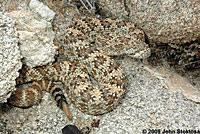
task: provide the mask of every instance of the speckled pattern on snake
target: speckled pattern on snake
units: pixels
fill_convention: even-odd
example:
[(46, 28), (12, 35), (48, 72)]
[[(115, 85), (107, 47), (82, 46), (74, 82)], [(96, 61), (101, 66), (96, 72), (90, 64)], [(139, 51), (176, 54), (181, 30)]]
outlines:
[(24, 67), (21, 72), (20, 76), (17, 80), (17, 84), (21, 84), (32, 81), (33, 83), (25, 90), (17, 89), (12, 95), (9, 100), (10, 103), (19, 107), (28, 107), (38, 103), (42, 95), (42, 91), (46, 91), (52, 94), (52, 95), (57, 102), (59, 107), (65, 111), (68, 118), (72, 118), (62, 91), (58, 84), (55, 82), (59, 81), (65, 85), (67, 95), (72, 103), (80, 110), (87, 113), (96, 115), (108, 112), (115, 108), (119, 103), (125, 93), (126, 83), (126, 79), (124, 71), (120, 66), (111, 56), (127, 55), (136, 58), (147, 58), (150, 54), (150, 50), (144, 40), (144, 34), (142, 30), (138, 29), (131, 23), (121, 20), (104, 19), (88, 18), (83, 19), (78, 19), (73, 22), (66, 31), (66, 36), (64, 50), (65, 55), (68, 57), (68, 61), (58, 62), (51, 65), (33, 68), (29, 67)]

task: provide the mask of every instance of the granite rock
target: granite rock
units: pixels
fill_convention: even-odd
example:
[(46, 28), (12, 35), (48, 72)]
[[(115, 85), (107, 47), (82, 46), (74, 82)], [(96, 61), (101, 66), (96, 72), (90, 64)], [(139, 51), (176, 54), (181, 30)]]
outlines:
[(21, 57), (19, 48), (18, 43), (18, 39), (15, 26), (15, 21), (11, 18), (4, 14), (5, 13), (0, 12), (0, 103), (6, 102), (8, 97), (10, 97), (12, 91), (15, 90), (15, 79), (19, 76), (18, 71), (21, 67), (22, 65), (21, 61)]
[(105, 0), (99, 0), (99, 8), (101, 8), (105, 16), (108, 17), (112, 16), (116, 18), (123, 18), (128, 19), (133, 22), (137, 24), (138, 26), (144, 30), (150, 42), (169, 43), (181, 44), (199, 39), (200, 37), (200, 30), (199, 32), (200, 24), (200, 20), (197, 18), (200, 18), (200, 5), (199, 1), (191, 0), (193, 1), (183, 0), (164, 0), (166, 1), (160, 0), (131, 0), (113, 0), (109, 1)]

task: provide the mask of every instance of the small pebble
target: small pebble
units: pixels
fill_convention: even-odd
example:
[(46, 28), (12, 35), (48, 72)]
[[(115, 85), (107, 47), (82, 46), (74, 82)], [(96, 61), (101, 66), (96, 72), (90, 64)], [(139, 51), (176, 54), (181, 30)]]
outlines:
[(81, 134), (81, 132), (76, 126), (72, 125), (66, 125), (62, 130), (62, 134)]

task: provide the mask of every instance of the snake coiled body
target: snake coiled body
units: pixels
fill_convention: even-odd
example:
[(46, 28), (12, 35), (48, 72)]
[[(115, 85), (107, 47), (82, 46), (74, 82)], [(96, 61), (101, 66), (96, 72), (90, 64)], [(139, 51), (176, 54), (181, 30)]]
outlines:
[(66, 88), (66, 92), (71, 102), (80, 110), (87, 113), (96, 115), (108, 112), (115, 108), (119, 103), (125, 93), (126, 83), (126, 79), (124, 71), (116, 61), (109, 56), (118, 55), (128, 55), (137, 58), (144, 58), (149, 56), (150, 51), (146, 43), (144, 43), (144, 33), (138, 29), (131, 23), (119, 20), (87, 18), (82, 20), (75, 20), (73, 24), (66, 30), (66, 37), (64, 49), (65, 50), (65, 54), (68, 58), (68, 61), (59, 62), (53, 63), (55, 64), (35, 68), (27, 67), (23, 68), (17, 82), (21, 84), (31, 81), (33, 81), (32, 85), (26, 90), (17, 89), (13, 94), (9, 100), (13, 105), (23, 107), (31, 106), (37, 103), (41, 98), (42, 91), (47, 91), (53, 95), (59, 106), (59, 102), (66, 102), (65, 98), (61, 89), (55, 82), (62, 82)]

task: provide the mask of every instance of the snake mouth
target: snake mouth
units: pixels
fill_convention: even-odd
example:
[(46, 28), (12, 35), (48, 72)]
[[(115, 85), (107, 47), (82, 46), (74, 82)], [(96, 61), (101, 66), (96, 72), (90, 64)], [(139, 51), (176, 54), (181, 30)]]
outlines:
[(151, 53), (150, 49), (146, 49), (148, 50), (140, 51), (133, 53), (128, 54), (128, 56), (129, 56), (136, 59), (144, 59), (148, 58), (151, 54)]

